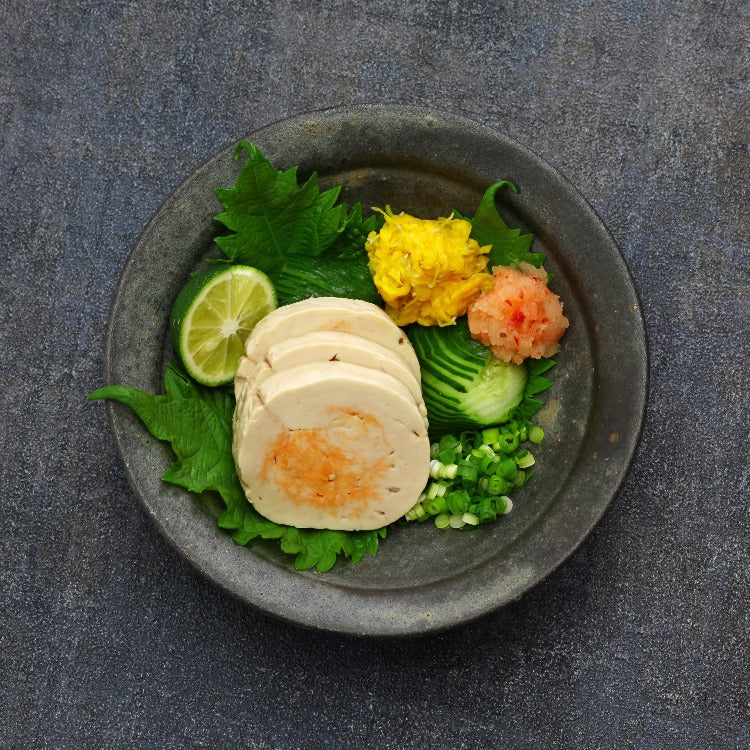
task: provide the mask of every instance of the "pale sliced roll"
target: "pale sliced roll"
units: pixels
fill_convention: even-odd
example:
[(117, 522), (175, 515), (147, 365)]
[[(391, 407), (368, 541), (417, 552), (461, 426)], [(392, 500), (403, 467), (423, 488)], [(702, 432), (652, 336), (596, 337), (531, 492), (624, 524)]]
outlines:
[(284, 369), (266, 378), (257, 388), (257, 406), (236, 411), (234, 450), (239, 477), (247, 496), (259, 513), (274, 522), (301, 527), (356, 530), (379, 528), (399, 519), (414, 505), (429, 476), (429, 442), (423, 417), (407, 387), (393, 376), (371, 368), (343, 362), (313, 362)]
[(400, 356), (416, 379), (420, 381), (420, 369), (416, 355), (406, 335), (381, 308), (371, 303), (358, 300), (329, 297), (319, 297), (305, 300), (277, 308), (260, 321), (246, 341), (245, 356), (241, 361), (235, 379), (235, 390), (239, 389), (254, 365), (263, 360), (272, 345), (286, 339), (305, 335), (315, 331), (336, 331), (357, 335), (381, 345)]

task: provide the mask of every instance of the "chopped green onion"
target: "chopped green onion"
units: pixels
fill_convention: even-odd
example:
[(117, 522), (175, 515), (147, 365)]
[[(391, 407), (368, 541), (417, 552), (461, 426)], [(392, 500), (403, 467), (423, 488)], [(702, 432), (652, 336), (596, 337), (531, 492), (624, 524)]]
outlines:
[(506, 496), (502, 496), (497, 499), (498, 514), (499, 513), (504, 515), (510, 513), (513, 507), (513, 503), (510, 497)]
[(497, 514), (497, 510), (494, 502), (489, 498), (483, 498), (478, 505), (476, 513), (481, 523), (496, 520)]
[(493, 475), (488, 480), (487, 490), (488, 494), (494, 496), (501, 495), (502, 493), (507, 491), (507, 484), (501, 476)]
[(451, 479), (455, 478), (458, 469), (457, 465), (453, 463), (446, 465), (434, 458), (430, 463), (429, 474), (432, 479), (440, 479), (444, 478)]
[(437, 515), (434, 520), (435, 526), (440, 529), (445, 529), (450, 526), (451, 516), (447, 514), (443, 513), (444, 514)]
[(500, 433), (500, 429), (496, 427), (482, 430), (482, 440), (485, 445), (495, 443), (499, 441)]
[(495, 473), (506, 479), (513, 480), (517, 475), (518, 471), (518, 467), (514, 459), (509, 457), (505, 457), (500, 460)]
[(432, 482), (428, 487), (425, 497), (428, 500), (434, 499), (434, 498), (442, 496), (446, 493), (447, 487), (437, 482)]
[(494, 520), (500, 515), (510, 512), (513, 504), (508, 495), (523, 487), (533, 473), (524, 471), (535, 464), (534, 456), (527, 450), (518, 446), (527, 441), (536, 444), (544, 438), (544, 431), (525, 418), (519, 418), (498, 426), (478, 431), (465, 431), (458, 437), (446, 434), (430, 446), (430, 461), (429, 472), (431, 480), (418, 502), (406, 515), (407, 520), (424, 520), (431, 516), (437, 528), (462, 528), (467, 525), (474, 526)]
[(408, 521), (420, 520), (426, 517), (427, 514), (424, 508), (420, 502), (418, 502), (406, 513), (405, 518)]
[(493, 474), (497, 461), (496, 457), (493, 454), (492, 456), (486, 455), (482, 460), (480, 464), (479, 470), (482, 474), (487, 475)]
[(447, 493), (445, 497), (449, 510), (454, 514), (461, 514), (466, 511), (471, 502), (471, 497), (467, 490), (461, 489)]
[(459, 468), (458, 472), (461, 477), (463, 486), (466, 486), (475, 483), (478, 479), (479, 473), (477, 468), (467, 463)]
[(528, 430), (528, 439), (531, 443), (536, 444), (540, 443), (544, 437), (544, 431), (540, 426), (534, 425)]
[(469, 453), (476, 444), (481, 444), (479, 433), (472, 431), (466, 431), (460, 434), (460, 442), (463, 447), (463, 453)]
[(441, 473), (441, 478), (449, 479), (453, 479), (457, 476), (458, 468), (457, 463), (450, 463), (452, 464), (445, 465)]
[(527, 468), (535, 464), (535, 458), (531, 453), (527, 451), (525, 455), (519, 457), (516, 461), (517, 466), (522, 469)]
[(499, 446), (499, 450), (506, 454), (511, 454), (518, 448), (519, 442), (519, 438), (517, 434), (505, 433), (500, 435)]
[(438, 454), (437, 458), (444, 464), (448, 465), (453, 463), (455, 461), (456, 453), (453, 449), (441, 449)]
[(449, 449), (455, 451), (460, 444), (460, 441), (452, 435), (446, 435), (441, 438), (439, 445), (440, 450), (447, 450)]
[(447, 503), (444, 497), (438, 496), (426, 501), (423, 505), (424, 508), (429, 515), (434, 516), (443, 513), (447, 508)]

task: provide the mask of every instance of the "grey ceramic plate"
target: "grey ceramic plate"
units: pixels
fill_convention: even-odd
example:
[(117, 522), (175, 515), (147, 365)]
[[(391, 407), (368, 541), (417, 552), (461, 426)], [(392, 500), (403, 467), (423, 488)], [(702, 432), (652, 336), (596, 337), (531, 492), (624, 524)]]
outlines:
[[(440, 532), (431, 524), (396, 527), (381, 544), (379, 553), (355, 566), (344, 560), (328, 573), (297, 572), (274, 541), (259, 541), (241, 548), (217, 527), (209, 505), (159, 481), (170, 462), (170, 449), (150, 437), (129, 410), (116, 404), (108, 407), (113, 431), (134, 490), (166, 538), (208, 578), (247, 602), (267, 612), (305, 626), (353, 634), (404, 635), (438, 630), (471, 620), (514, 601), (555, 570), (586, 538), (615, 496), (636, 450), (646, 402), (647, 361), (644, 328), (637, 296), (625, 264), (610, 234), (587, 202), (557, 171), (508, 138), (465, 119), (404, 107), (356, 107), (303, 115), (265, 127), (249, 136), (278, 169), (299, 165), (301, 177), (317, 169), (323, 188), (342, 183), (344, 199), (434, 218), (455, 208), (470, 216), (489, 183), (506, 178), (520, 186), (520, 196), (504, 195), (501, 209), (510, 225), (522, 227), (536, 235), (536, 248), (548, 253), (548, 266), (571, 321), (540, 419), (548, 437), (536, 449), (536, 476), (516, 498), (513, 512), (499, 521), (467, 532)], [(234, 184), (239, 165), (232, 158), (234, 143), (204, 164), (171, 195), (149, 223), (129, 257), (113, 302), (106, 347), (106, 380), (161, 393), (164, 364), (172, 357), (167, 334), (170, 305), (188, 276), (207, 256), (218, 254), (211, 240), (220, 228), (213, 220), (220, 207), (212, 189)]]

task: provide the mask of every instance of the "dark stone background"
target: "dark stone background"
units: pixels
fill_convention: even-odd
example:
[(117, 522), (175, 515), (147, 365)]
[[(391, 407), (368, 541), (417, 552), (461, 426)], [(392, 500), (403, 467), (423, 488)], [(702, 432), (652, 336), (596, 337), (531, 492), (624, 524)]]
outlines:
[[(0, 546), (0, 748), (353, 748), (748, 748), (748, 365), (749, 358), (750, 8), (746, 2), (585, 1), (469, 2), (229, 2), (0, 1), (0, 409), (2, 520)], [(597, 209), (621, 246), (642, 297), (651, 348), (650, 404), (640, 451), (625, 486), (600, 526), (564, 567), (516, 605), (467, 627), (429, 638), (394, 642), (361, 641), (310, 632), (267, 619), (213, 587), (168, 547), (134, 499), (114, 447), (102, 404), (87, 404), (84, 396), (101, 382), (103, 337), (115, 284), (134, 240), (167, 193), (208, 156), (259, 126), (308, 109), (367, 102), (416, 104), (467, 115), (524, 143), (564, 172)]]

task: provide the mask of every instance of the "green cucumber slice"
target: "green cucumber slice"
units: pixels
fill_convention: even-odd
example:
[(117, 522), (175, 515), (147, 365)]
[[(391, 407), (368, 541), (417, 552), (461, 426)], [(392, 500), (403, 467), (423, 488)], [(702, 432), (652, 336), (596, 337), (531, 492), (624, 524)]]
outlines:
[(508, 419), (511, 411), (521, 402), (528, 374), (523, 366), (504, 362), (495, 357), (489, 349), (471, 337), (465, 316), (454, 325), (445, 327), (412, 325), (405, 329), (420, 362), (423, 395), (427, 410), (431, 435), (500, 424)]

